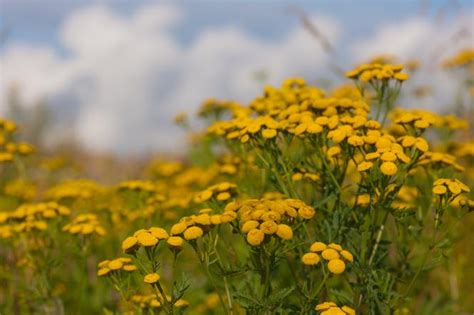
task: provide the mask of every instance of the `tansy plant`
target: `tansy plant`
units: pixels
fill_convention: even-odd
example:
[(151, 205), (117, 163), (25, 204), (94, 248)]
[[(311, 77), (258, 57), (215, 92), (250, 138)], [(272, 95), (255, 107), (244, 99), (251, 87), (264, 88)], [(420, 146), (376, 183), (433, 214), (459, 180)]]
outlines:
[[(207, 127), (192, 135), (190, 155), (177, 161), (161, 156), (151, 161), (136, 178), (107, 185), (48, 167), (45, 175), (45, 159), (28, 144), (16, 141), (16, 125), (8, 120), (0, 120), (0, 207), (0, 240), (2, 288), (0, 292), (0, 313), (43, 314), (293, 314), (458, 314), (472, 312), (472, 301), (466, 298), (471, 260), (463, 230), (471, 227), (474, 204), (470, 187), (474, 179), (474, 148), (467, 121), (455, 116), (395, 107), (419, 64), (393, 65), (388, 57), (379, 57), (346, 73), (349, 83), (327, 92), (298, 78), (286, 79), (280, 87), (268, 86), (248, 104), (212, 99), (205, 101), (198, 114)], [(451, 70), (472, 67), (473, 52), (467, 51), (445, 62), (445, 67)], [(175, 121), (189, 131), (192, 125), (187, 115), (181, 114)]]

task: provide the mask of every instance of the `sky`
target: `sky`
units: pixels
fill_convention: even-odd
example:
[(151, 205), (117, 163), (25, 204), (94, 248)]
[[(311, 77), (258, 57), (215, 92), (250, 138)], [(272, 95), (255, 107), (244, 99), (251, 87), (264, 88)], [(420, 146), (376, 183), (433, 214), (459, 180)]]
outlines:
[[(53, 127), (55, 135), (74, 133), (80, 142), (91, 150), (130, 153), (157, 151), (178, 151), (184, 147), (184, 136), (172, 123), (173, 117), (180, 111), (195, 112), (204, 99), (214, 97), (247, 102), (259, 94), (262, 84), (256, 80), (256, 73), (263, 71), (267, 74), (267, 84), (279, 85), (284, 78), (291, 76), (303, 76), (310, 82), (319, 82), (323, 79), (343, 81), (331, 72), (331, 65), (335, 64), (346, 70), (376, 54), (389, 52), (402, 60), (418, 59), (435, 61), (455, 53), (458, 49), (474, 46), (474, 1), (431, 0), (411, 1), (404, 0), (274, 1), (158, 1), (0, 0), (0, 114), (7, 112), (7, 96), (13, 85), (17, 90), (22, 102), (30, 109), (42, 99), (53, 109), (57, 122)], [(440, 93), (415, 106), (437, 109), (449, 100), (456, 88), (446, 73), (427, 67), (426, 72), (418, 74), (416, 80), (433, 84)], [(299, 12), (304, 12), (335, 49), (329, 55), (301, 24)]]

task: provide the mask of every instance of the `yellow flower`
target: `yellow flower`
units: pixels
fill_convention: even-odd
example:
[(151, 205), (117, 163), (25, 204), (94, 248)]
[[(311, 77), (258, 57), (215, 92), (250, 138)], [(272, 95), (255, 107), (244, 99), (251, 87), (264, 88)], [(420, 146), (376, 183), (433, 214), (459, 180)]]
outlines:
[(293, 235), (293, 231), (290, 226), (283, 224), (279, 224), (277, 229), (276, 234), (281, 238), (285, 240), (289, 240), (292, 239)]
[(124, 267), (123, 265), (123, 270), (126, 271), (131, 272), (137, 270), (137, 267), (134, 265), (125, 265)]
[(167, 243), (171, 248), (176, 249), (181, 249), (183, 245), (184, 242), (182, 238), (178, 236), (172, 236), (167, 239)]
[(111, 270), (108, 268), (102, 268), (98, 270), (97, 275), (98, 276), (100, 277), (103, 276), (107, 275)]
[(277, 136), (277, 130), (273, 129), (264, 129), (262, 132), (262, 136), (267, 139), (269, 139), (273, 138)]
[(133, 250), (137, 248), (138, 241), (136, 237), (130, 236), (132, 237), (127, 237), (122, 243), (122, 250), (126, 253), (132, 252)]
[(317, 305), (316, 304), (315, 310), (318, 311), (322, 310), (326, 310), (332, 307), (337, 307), (337, 305), (333, 302), (323, 302), (325, 303), (321, 303)]
[(195, 226), (191, 226), (193, 227), (190, 227), (185, 231), (183, 235), (186, 240), (194, 240), (202, 236), (203, 234), (203, 230), (199, 227)]
[(348, 315), (356, 315), (356, 314), (355, 310), (347, 306), (343, 306), (341, 309)]
[(315, 242), (311, 245), (310, 250), (312, 252), (320, 252), (324, 251), (327, 247), (327, 245), (321, 242)]
[(357, 169), (359, 172), (363, 172), (369, 169), (373, 166), (373, 163), (372, 162), (364, 161), (362, 162), (358, 165)]
[(332, 307), (327, 310), (322, 312), (321, 315), (347, 315), (346, 313), (339, 308), (337, 307)]
[(183, 222), (180, 222), (173, 225), (170, 230), (170, 234), (173, 235), (177, 235), (181, 234), (187, 229), (187, 225)]
[(399, 81), (405, 81), (409, 79), (409, 75), (407, 73), (403, 73), (399, 72), (394, 75), (394, 78)]
[(151, 227), (149, 230), (150, 233), (159, 240), (163, 240), (168, 238), (169, 236), (167, 231), (162, 228), (156, 227)]
[(415, 147), (419, 150), (423, 152), (424, 152), (428, 151), (429, 147), (428, 142), (424, 139), (420, 137), (417, 137), (415, 141)]
[(218, 194), (216, 198), (219, 201), (223, 201), (227, 200), (231, 198), (231, 194), (228, 192), (222, 192)]
[(315, 215), (315, 211), (312, 207), (308, 206), (303, 206), (305, 207), (301, 207), (298, 211), (299, 216), (304, 219), (310, 219)]
[(329, 261), (328, 266), (329, 271), (335, 274), (339, 274), (345, 271), (345, 264), (342, 260), (338, 259), (333, 259)]
[(247, 233), (251, 230), (257, 228), (259, 226), (259, 222), (254, 220), (249, 220), (244, 223), (241, 229), (241, 230), (243, 233)]
[(122, 261), (121, 261), (117, 259), (113, 260), (108, 263), (108, 268), (111, 270), (117, 270), (121, 269), (123, 265)]
[(138, 234), (137, 238), (139, 245), (146, 247), (149, 247), (154, 246), (158, 243), (158, 239), (149, 233), (142, 233)]
[(330, 148), (327, 151), (327, 156), (331, 158), (340, 154), (341, 152), (341, 148), (338, 146), (334, 146)]
[(438, 186), (434, 186), (432, 190), (433, 194), (439, 195), (443, 195), (443, 194), (447, 193), (447, 188), (443, 185), (436, 185)]
[(385, 152), (381, 155), (380, 159), (385, 162), (392, 162), (397, 160), (397, 156), (392, 152), (388, 151), (386, 152)]
[(364, 145), (364, 141), (362, 137), (355, 135), (348, 137), (348, 143), (353, 146), (362, 146)]
[(391, 162), (383, 162), (380, 167), (381, 172), (385, 175), (390, 176), (391, 176), (397, 173), (398, 169), (395, 163)]
[(338, 259), (339, 257), (339, 253), (335, 250), (331, 248), (328, 248), (324, 250), (321, 255), (322, 255), (323, 258), (327, 260), (331, 260)]
[(265, 237), (265, 234), (260, 230), (255, 228), (255, 229), (250, 230), (246, 238), (248, 243), (253, 246), (259, 246), (263, 241)]
[(259, 229), (264, 233), (269, 235), (273, 234), (277, 232), (278, 226), (274, 221), (270, 220), (266, 221), (261, 224), (260, 225)]
[(156, 273), (151, 273), (144, 276), (144, 282), (149, 284), (153, 284), (159, 281), (161, 276)]
[(320, 261), (320, 256), (315, 253), (307, 253), (302, 256), (301, 260), (303, 264), (311, 266), (314, 265), (318, 264)]
[(350, 262), (353, 262), (353, 256), (350, 252), (346, 250), (342, 250), (340, 253), (344, 258)]
[(331, 243), (327, 245), (329, 246), (327, 247), (334, 249), (338, 251), (342, 251), (342, 247), (339, 244)]

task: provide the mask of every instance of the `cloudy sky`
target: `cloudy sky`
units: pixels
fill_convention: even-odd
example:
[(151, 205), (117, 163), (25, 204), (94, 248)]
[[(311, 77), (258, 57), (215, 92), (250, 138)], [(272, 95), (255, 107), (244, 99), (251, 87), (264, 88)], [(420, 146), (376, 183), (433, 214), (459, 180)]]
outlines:
[[(73, 131), (82, 143), (94, 150), (111, 150), (124, 153), (179, 149), (182, 135), (172, 124), (173, 117), (180, 111), (194, 112), (202, 100), (210, 96), (247, 102), (258, 94), (261, 84), (256, 79), (256, 73), (263, 71), (268, 75), (267, 83), (277, 85), (287, 76), (302, 76), (315, 83), (324, 79), (341, 80), (329, 70), (334, 63), (345, 69), (378, 53), (391, 53), (403, 60), (414, 58), (435, 61), (454, 53), (460, 48), (474, 46), (474, 1), (446, 0), (408, 0), (270, 1), (158, 1), (0, 0), (0, 114), (6, 112), (8, 91), (15, 85), (23, 102), (30, 107), (42, 99), (53, 108), (57, 118), (67, 121), (68, 133)], [(434, 85), (442, 92), (417, 107), (439, 107), (455, 88), (447, 76), (434, 67), (428, 67), (416, 80)], [(304, 12), (334, 47), (334, 53), (329, 56), (301, 24), (297, 12)], [(65, 124), (56, 126), (59, 135), (65, 131)]]

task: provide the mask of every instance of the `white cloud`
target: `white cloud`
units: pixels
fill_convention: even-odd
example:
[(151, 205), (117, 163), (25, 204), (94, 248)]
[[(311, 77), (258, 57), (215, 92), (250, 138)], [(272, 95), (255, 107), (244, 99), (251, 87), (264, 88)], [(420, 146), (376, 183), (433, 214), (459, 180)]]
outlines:
[[(1, 57), (4, 86), (16, 81), (20, 85), (23, 99), (28, 103), (39, 97), (70, 99), (79, 105), (76, 123), (74, 127), (80, 140), (92, 149), (128, 152), (152, 149), (172, 150), (179, 146), (178, 131), (172, 124), (172, 117), (181, 110), (194, 111), (202, 100), (212, 96), (247, 101), (259, 93), (259, 86), (252, 78), (253, 72), (264, 69), (269, 71), (272, 83), (277, 84), (286, 76), (295, 75), (311, 76), (325, 68), (325, 56), (318, 44), (303, 30), (297, 27), (281, 40), (267, 41), (257, 39), (237, 28), (209, 29), (203, 31), (187, 46), (180, 45), (169, 29), (181, 22), (182, 14), (176, 7), (160, 5), (144, 6), (130, 17), (123, 17), (103, 6), (92, 6), (77, 11), (66, 20), (60, 31), (62, 44), (70, 51), (70, 56), (64, 59), (56, 55), (53, 49), (12, 45)], [(316, 23), (330, 38), (338, 38), (338, 25), (326, 18), (319, 18)], [(0, 93), (5, 96), (5, 88)]]
[[(9, 86), (14, 83), (21, 87), (21, 98), (29, 104), (40, 98), (63, 102), (65, 106), (77, 106), (73, 128), (81, 141), (90, 148), (98, 150), (114, 150), (122, 152), (137, 152), (145, 150), (175, 150), (184, 145), (182, 135), (172, 124), (172, 119), (178, 111), (194, 111), (202, 100), (208, 97), (229, 98), (245, 102), (257, 95), (260, 89), (252, 74), (263, 69), (270, 74), (269, 84), (279, 84), (286, 76), (301, 75), (311, 80), (328, 73), (328, 60), (318, 43), (302, 27), (296, 27), (281, 39), (265, 40), (257, 38), (237, 27), (213, 28), (204, 29), (187, 45), (180, 44), (171, 30), (182, 22), (183, 14), (177, 7), (161, 5), (146, 5), (130, 16), (122, 16), (104, 6), (90, 6), (76, 11), (65, 20), (60, 30), (60, 42), (69, 52), (67, 57), (59, 56), (54, 48), (30, 46), (18, 43), (11, 44), (0, 56), (0, 111), (4, 110), (5, 98)], [(362, 61), (377, 53), (392, 53), (403, 59), (440, 57), (432, 53), (441, 49), (441, 55), (453, 54), (461, 45), (466, 45), (466, 40), (444, 47), (460, 26), (469, 23), (468, 16), (450, 25), (440, 25), (423, 18), (412, 18), (392, 24), (380, 25), (372, 36), (358, 39), (351, 38), (347, 45), (352, 63)], [(332, 17), (312, 17), (320, 30), (337, 46), (341, 30), (340, 26)], [(418, 79), (433, 83), (443, 92), (446, 100), (453, 90), (452, 84), (441, 72), (429, 69), (427, 74), (420, 73)], [(472, 36), (467, 39), (468, 46), (473, 45)]]

